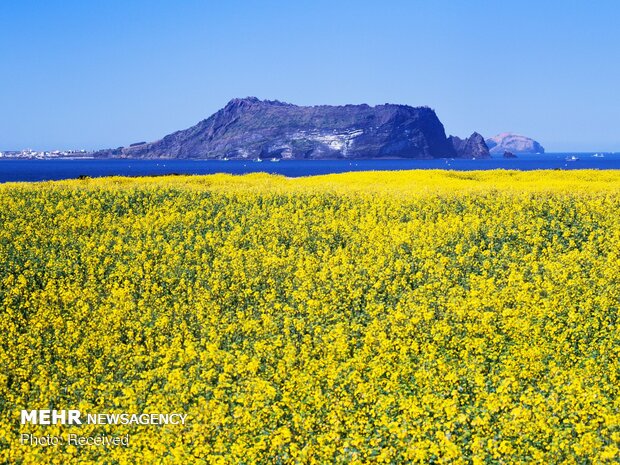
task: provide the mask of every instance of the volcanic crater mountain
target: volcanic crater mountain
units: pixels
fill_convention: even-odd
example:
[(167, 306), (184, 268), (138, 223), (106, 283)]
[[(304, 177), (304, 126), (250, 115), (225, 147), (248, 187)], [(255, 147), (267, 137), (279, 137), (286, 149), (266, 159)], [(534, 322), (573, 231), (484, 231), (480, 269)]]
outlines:
[(254, 97), (231, 100), (224, 108), (192, 127), (168, 135), (157, 141), (133, 143), (129, 146), (95, 152), (95, 157), (150, 158), (243, 159), (271, 158), (282, 159), (316, 159), (407, 158), (424, 159), (456, 157), (461, 158), (489, 158), (489, 151), (482, 136), (476, 133), (469, 138), (447, 137), (443, 125), (431, 108), (392, 104), (370, 106), (365, 104), (337, 106), (299, 106), (278, 101), (260, 100)]

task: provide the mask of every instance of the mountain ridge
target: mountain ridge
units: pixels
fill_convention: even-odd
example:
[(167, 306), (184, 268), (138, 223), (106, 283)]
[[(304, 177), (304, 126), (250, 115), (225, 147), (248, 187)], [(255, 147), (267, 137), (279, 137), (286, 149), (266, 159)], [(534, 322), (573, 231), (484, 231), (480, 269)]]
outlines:
[(276, 100), (261, 100), (255, 97), (233, 98), (223, 108), (189, 128), (168, 134), (159, 140), (95, 152), (95, 157), (150, 158), (244, 159), (270, 158), (283, 159), (316, 159), (337, 158), (350, 159), (373, 158), (488, 158), (489, 154), (483, 138), (459, 140), (446, 137), (445, 129), (434, 110), (427, 106), (414, 107), (401, 104), (386, 104), (371, 106), (365, 104), (300, 106)]

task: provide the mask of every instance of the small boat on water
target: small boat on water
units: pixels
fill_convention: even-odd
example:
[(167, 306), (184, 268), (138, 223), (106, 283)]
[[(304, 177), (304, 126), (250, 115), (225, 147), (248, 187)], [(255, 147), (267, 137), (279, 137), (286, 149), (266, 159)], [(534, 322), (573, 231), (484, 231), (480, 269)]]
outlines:
[(274, 157), (273, 159), (272, 157), (270, 161), (273, 162), (278, 162), (281, 160), (279, 159)]
[(226, 157), (224, 157), (220, 160), (223, 161), (228, 161), (230, 160)]
[(262, 162), (263, 160), (259, 157), (254, 160), (252, 161), (257, 162)]
[(564, 160), (572, 162), (573, 161), (577, 161), (580, 159), (577, 156), (573, 155), (570, 156), (565, 158), (567, 159)]
[(592, 157), (597, 158), (604, 158), (604, 154), (594, 153), (596, 154), (592, 155)]

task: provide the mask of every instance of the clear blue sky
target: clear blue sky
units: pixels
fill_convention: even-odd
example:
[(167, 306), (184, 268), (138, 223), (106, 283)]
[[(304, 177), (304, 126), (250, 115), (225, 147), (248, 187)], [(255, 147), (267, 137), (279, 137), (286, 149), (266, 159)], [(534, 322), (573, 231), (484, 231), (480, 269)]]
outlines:
[(550, 151), (575, 150), (620, 151), (620, 2), (616, 0), (461, 1), (429, 0), (337, 1), (79, 0), (1, 0), (0, 9), (0, 150), (115, 147), (143, 140), (153, 140), (175, 130), (186, 128), (209, 116), (233, 97), (254, 96), (299, 104), (394, 103), (432, 106), (450, 133), (465, 136), (476, 130), (487, 136), (508, 130), (536, 138)]

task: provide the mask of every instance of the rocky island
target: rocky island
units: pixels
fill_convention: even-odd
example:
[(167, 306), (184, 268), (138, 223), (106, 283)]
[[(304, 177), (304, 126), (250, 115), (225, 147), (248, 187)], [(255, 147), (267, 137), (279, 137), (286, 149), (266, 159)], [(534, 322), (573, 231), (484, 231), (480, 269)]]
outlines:
[(489, 158), (490, 154), (489, 150), (482, 135), (476, 132), (474, 132), (469, 138), (461, 139), (456, 136), (450, 136), (449, 139), (456, 153), (459, 158)]
[(492, 155), (500, 155), (506, 152), (513, 154), (522, 154), (527, 153), (531, 154), (538, 153), (544, 153), (545, 149), (540, 143), (530, 138), (517, 134), (506, 132), (487, 139), (485, 141)]
[(188, 159), (338, 159), (393, 158), (427, 159), (440, 158), (490, 158), (489, 151), (482, 136), (476, 133), (466, 139), (446, 135), (443, 125), (432, 108), (393, 104), (370, 106), (365, 104), (337, 106), (300, 106), (279, 101), (259, 100), (256, 96), (233, 100), (210, 117), (187, 129), (175, 132), (153, 142), (141, 142), (122, 147), (94, 152), (94, 156), (100, 158), (110, 157), (163, 159), (167, 158)]

